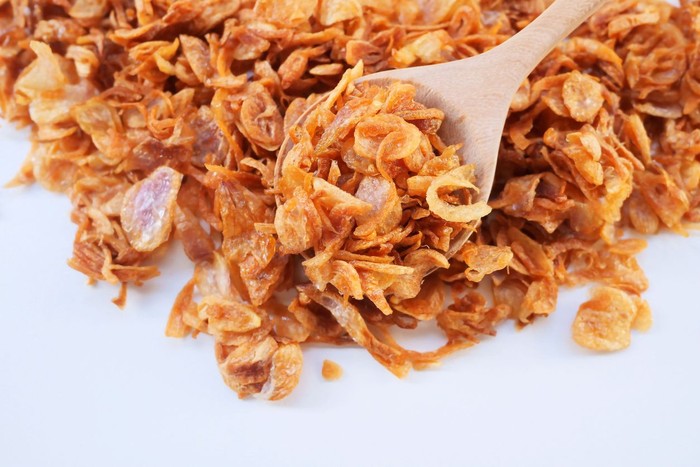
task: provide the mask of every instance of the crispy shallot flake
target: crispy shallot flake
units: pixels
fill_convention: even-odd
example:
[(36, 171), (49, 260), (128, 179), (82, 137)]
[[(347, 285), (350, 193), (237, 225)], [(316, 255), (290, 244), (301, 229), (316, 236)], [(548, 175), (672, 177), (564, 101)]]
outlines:
[(342, 367), (338, 364), (332, 361), (328, 360), (324, 360), (322, 366), (322, 374), (323, 378), (327, 381), (336, 381), (340, 379), (343, 375), (343, 371)]
[(461, 259), (467, 266), (465, 273), (467, 279), (472, 282), (480, 282), (488, 275), (506, 268), (514, 256), (509, 247), (497, 247), (486, 245), (476, 245), (472, 243), (468, 243), (460, 252)]
[(564, 83), (562, 93), (564, 104), (571, 114), (572, 118), (579, 122), (586, 122), (591, 123), (598, 114), (601, 109), (604, 102), (604, 98), (602, 93), (603, 87), (593, 78), (575, 70)]
[(442, 189), (454, 190), (460, 188), (479, 192), (475, 184), (474, 171), (475, 167), (472, 165), (464, 165), (453, 170), (434, 179), (429, 186), (426, 193), (426, 199), (430, 210), (439, 217), (447, 221), (465, 224), (480, 220), (491, 212), (491, 208), (483, 201), (472, 204), (463, 204), (455, 205), (448, 202), (441, 198), (439, 191)]
[[(630, 345), (631, 337), (631, 331), (640, 310), (640, 304), (634, 298), (624, 291), (610, 287), (602, 287), (594, 290), (591, 300), (581, 305), (573, 325), (573, 338), (580, 346), (599, 351), (615, 351), (625, 349)], [(645, 316), (640, 319), (639, 326), (643, 329), (648, 318)], [(644, 315), (648, 315), (648, 310), (642, 306)]]
[(262, 323), (261, 317), (256, 312), (254, 308), (234, 300), (219, 297), (211, 295), (206, 297), (199, 303), (197, 312), (200, 319), (207, 320), (210, 327), (214, 328), (218, 331), (244, 333), (259, 328)]
[(298, 384), (301, 373), (303, 358), (301, 349), (299, 345), (295, 343), (282, 344), (273, 355), (268, 379), (262, 387), (258, 397), (273, 401), (282, 399), (289, 395)]
[(181, 184), (183, 176), (173, 169), (165, 166), (157, 169), (148, 177), (132, 186), (124, 196), (121, 218), (122, 227), (131, 245), (137, 250), (143, 252), (153, 251), (167, 240), (170, 234), (174, 217), (177, 197)]

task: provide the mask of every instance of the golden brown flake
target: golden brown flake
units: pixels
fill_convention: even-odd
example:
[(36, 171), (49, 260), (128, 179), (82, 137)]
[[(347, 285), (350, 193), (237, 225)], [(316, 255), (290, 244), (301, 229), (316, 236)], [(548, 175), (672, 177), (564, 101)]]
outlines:
[[(602, 287), (594, 290), (591, 300), (581, 305), (573, 325), (573, 338), (579, 344), (592, 350), (605, 351), (613, 351), (625, 349), (630, 345), (631, 331), (639, 310), (632, 296), (621, 290), (610, 287)], [(648, 318), (642, 317), (640, 321), (640, 327), (644, 327), (644, 323)], [(647, 314), (646, 308), (643, 313)]]
[(135, 184), (125, 193), (121, 213), (121, 224), (131, 245), (138, 251), (145, 252), (152, 251), (165, 242), (170, 234), (175, 213), (176, 200), (183, 176), (169, 167), (160, 167), (145, 179)]
[(343, 371), (342, 367), (338, 364), (332, 361), (328, 360), (324, 360), (322, 367), (322, 374), (323, 378), (327, 381), (336, 381), (340, 379), (343, 375)]

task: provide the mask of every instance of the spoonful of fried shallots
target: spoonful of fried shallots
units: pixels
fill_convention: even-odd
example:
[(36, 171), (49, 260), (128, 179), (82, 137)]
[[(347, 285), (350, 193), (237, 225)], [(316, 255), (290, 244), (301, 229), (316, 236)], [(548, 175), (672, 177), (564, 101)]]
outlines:
[[(494, 49), (472, 58), (435, 65), (387, 71), (364, 76), (362, 63), (347, 71), (337, 88), (314, 101), (288, 109), (288, 116), (297, 116), (279, 152), (274, 174), (278, 205), (275, 226), (283, 252), (304, 255), (306, 276), (321, 290), (331, 283), (346, 297), (370, 299), (382, 312), (391, 313), (386, 297), (399, 299), (415, 298), (424, 277), (436, 269), (449, 267), (448, 259), (464, 252), (465, 245), (482, 217), (489, 213), (488, 199), (492, 188), (503, 129), (514, 96), (533, 69), (559, 43), (591, 15), (607, 0), (557, 0), (539, 17), (518, 34)], [(585, 113), (587, 101), (592, 108), (600, 96), (589, 94), (590, 84), (582, 74), (580, 85), (563, 90), (579, 103), (570, 113)]]

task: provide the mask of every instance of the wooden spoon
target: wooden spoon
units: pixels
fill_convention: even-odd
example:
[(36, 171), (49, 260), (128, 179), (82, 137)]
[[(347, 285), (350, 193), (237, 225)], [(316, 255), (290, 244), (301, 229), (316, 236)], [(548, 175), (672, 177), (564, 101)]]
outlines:
[[(549, 8), (523, 30), (499, 46), (475, 57), (441, 64), (387, 71), (364, 76), (357, 82), (372, 82), (378, 84), (387, 84), (398, 80), (412, 83), (417, 88), (416, 101), (429, 107), (443, 110), (446, 116), (439, 134), (447, 144), (465, 143), (461, 152), (462, 162), (476, 165), (477, 185), (480, 191), (474, 202), (488, 201), (492, 189), (503, 130), (513, 98), (521, 85), (538, 64), (550, 53), (557, 44), (570, 34), (608, 0), (556, 0)], [(275, 169), (275, 181), (279, 179), (283, 162), (292, 145), (288, 135), (281, 146)], [(468, 229), (454, 239), (446, 255), (449, 259), (460, 250), (472, 233)], [(306, 118), (325, 98), (321, 98), (300, 116), (296, 123), (301, 125)]]

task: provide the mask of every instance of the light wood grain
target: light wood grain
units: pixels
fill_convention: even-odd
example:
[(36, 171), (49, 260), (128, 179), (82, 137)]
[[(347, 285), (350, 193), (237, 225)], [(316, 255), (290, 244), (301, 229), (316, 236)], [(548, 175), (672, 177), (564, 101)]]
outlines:
[[(545, 12), (523, 30), (499, 46), (475, 57), (441, 64), (387, 71), (366, 76), (360, 79), (384, 85), (397, 80), (413, 83), (417, 89), (416, 101), (443, 110), (447, 116), (439, 133), (447, 144), (464, 143), (464, 148), (461, 153), (463, 164), (476, 164), (477, 184), (480, 190), (477, 201), (488, 200), (493, 186), (501, 138), (511, 102), (519, 87), (540, 62), (549, 54), (558, 43), (570, 34), (608, 0), (556, 0)], [(454, 240), (448, 256), (453, 256), (469, 238), (470, 232), (466, 231)], [(274, 174), (278, 176), (287, 151), (292, 147), (288, 139), (282, 144)], [(312, 106), (300, 119), (300, 123), (316, 106)], [(315, 105), (322, 103), (322, 98)]]

